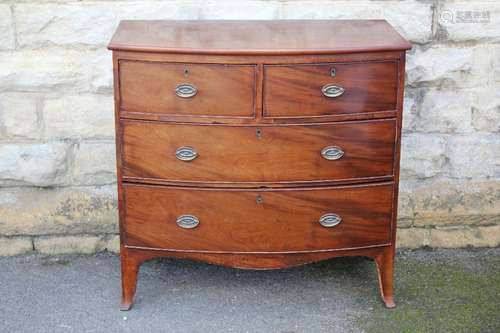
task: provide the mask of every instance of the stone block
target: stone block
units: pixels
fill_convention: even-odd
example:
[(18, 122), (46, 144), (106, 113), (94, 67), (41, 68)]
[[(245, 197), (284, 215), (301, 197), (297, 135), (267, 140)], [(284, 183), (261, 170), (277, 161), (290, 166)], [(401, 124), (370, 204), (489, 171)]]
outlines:
[(102, 251), (104, 246), (103, 238), (99, 236), (91, 236), (83, 235), (81, 236), (43, 236), (34, 238), (34, 248), (37, 252), (50, 255), (67, 254), (91, 254)]
[(116, 161), (115, 142), (81, 142), (76, 148), (74, 159), (72, 185), (94, 185), (111, 184), (116, 182)]
[(0, 237), (0, 256), (11, 256), (25, 254), (33, 251), (33, 246), (32, 241), (30, 237), (16, 237), (10, 238), (4, 237)]
[(287, 1), (283, 2), (280, 12), (280, 19), (385, 19), (395, 27), (398, 32), (411, 41), (419, 43), (424, 43), (429, 41), (432, 35), (432, 9), (431, 4), (412, 0), (403, 2), (393, 1), (364, 1)]
[(103, 246), (103, 249), (108, 251), (109, 252), (118, 254), (119, 252), (120, 254), (120, 239), (119, 235), (111, 235), (105, 239), (105, 242)]
[(434, 135), (414, 133), (416, 134), (403, 135), (402, 139), (401, 158), (401, 178), (428, 178), (437, 175), (441, 173), (446, 162), (446, 159), (444, 155), (446, 147), (446, 141), (443, 137)]
[(413, 193), (415, 218), (414, 223), (415, 226), (440, 226), (481, 225), (500, 224), (500, 181), (466, 181), (462, 180), (458, 181), (449, 181), (444, 181), (424, 183), (415, 182)]
[(96, 234), (112, 234), (117, 232), (118, 228), (117, 195), (115, 186), (101, 186), (95, 187), (85, 186), (83, 187), (46, 188), (23, 187), (19, 188), (0, 188), (0, 235), (14, 236), (19, 235), (41, 235)]
[(0, 52), (0, 91), (5, 90), (31, 92), (53, 92), (56, 90), (67, 92), (74, 91), (89, 91), (89, 69), (86, 59), (94, 54), (94, 51), (84, 51), (68, 50), (52, 48), (42, 48), (44, 49), (32, 50), (12, 51)]
[(482, 135), (476, 134), (465, 136), (454, 136), (449, 138), (447, 144), (447, 150), (446, 154), (449, 160), (449, 169), (448, 173), (449, 177), (462, 179), (467, 178), (472, 178), (476, 179), (485, 178), (500, 178), (500, 136), (495, 134), (487, 135)]
[(104, 94), (112, 95), (113, 91), (113, 73), (112, 52), (104, 48), (98, 50), (94, 53), (88, 59), (88, 66), (91, 68), (90, 73), (90, 90), (97, 93)]
[(417, 124), (418, 118), (418, 114), (419, 106), (422, 101), (423, 95), (426, 91), (423, 89), (416, 89), (406, 88), (405, 93), (403, 107), (403, 132), (408, 133), (414, 132)]
[(500, 133), (500, 85), (497, 86), (485, 87), (477, 89), (474, 93), (474, 99), (472, 105), (472, 125), (476, 131), (493, 132)]
[(45, 132), (44, 136), (48, 139), (87, 138), (114, 138), (114, 104), (112, 95), (65, 95), (58, 98), (44, 100), (43, 115), (45, 123)]
[(470, 92), (462, 89), (458, 90), (444, 90), (430, 89), (423, 94), (421, 103), (417, 107), (418, 118), (415, 122), (415, 130), (419, 132), (458, 133), (466, 133), (472, 131), (471, 121), (472, 109)]
[(407, 54), (406, 71), (406, 83), (411, 86), (417, 85), (452, 86), (458, 86), (469, 85), (467, 80), (470, 79), (474, 61), (474, 52), (473, 48), (436, 46), (427, 48), (416, 48), (411, 52)]
[(398, 206), (398, 224), (397, 222), (399, 228), (406, 228), (410, 227), (413, 223), (414, 215), (414, 211), (415, 205), (413, 191), (414, 187), (412, 182), (409, 182), (402, 180), (399, 185)]
[(488, 226), (472, 228), (459, 228), (437, 229), (430, 229), (430, 246), (437, 248), (452, 248), (475, 247), (496, 247), (500, 246), (500, 225), (496, 225), (492, 226)]
[(396, 244), (397, 248), (405, 248), (414, 249), (429, 245), (430, 241), (430, 232), (428, 229), (418, 228), (407, 228), (401, 229), (399, 228), (396, 233), (396, 239), (397, 237)]
[(486, 88), (494, 84), (497, 78), (496, 75), (496, 69), (500, 61), (500, 44), (478, 44), (473, 49), (473, 62), (471, 70), (465, 82), (457, 82), (462, 86), (482, 88)]
[(445, 1), (437, 13), (438, 17), (438, 29), (442, 38), (451, 41), (459, 42), (470, 41), (475, 41), (500, 42), (500, 19), (500, 3), (493, 1), (463, 1), (453, 2)]
[(251, 19), (259, 20), (272, 19), (278, 19), (279, 3), (275, 1), (265, 1), (259, 0), (255, 1), (243, 0), (238, 1), (223, 1), (207, 2), (199, 7), (200, 9), (200, 19), (236, 19), (240, 20)]
[(0, 123), (3, 127), (5, 137), (12, 139), (13, 138), (19, 138), (36, 139), (40, 137), (40, 118), (37, 110), (37, 106), (39, 103), (39, 99), (36, 94), (18, 93), (5, 93), (0, 95)]
[(68, 158), (68, 152), (70, 148), (70, 144), (62, 142), (52, 142), (50, 143), (4, 143), (0, 144), (0, 185), (17, 185), (50, 186), (62, 183), (66, 174)]
[(165, 2), (161, 1), (105, 1), (87, 2), (76, 1), (63, 3), (23, 3), (16, 5), (15, 21), (19, 46), (27, 48), (37, 48), (55, 45), (70, 45), (105, 46), (109, 41), (120, 20), (129, 19), (198, 19), (200, 4), (172, 1)]
[(15, 48), (15, 36), (12, 15), (11, 10), (9, 5), (5, 4), (0, 4), (0, 50), (10, 50)]

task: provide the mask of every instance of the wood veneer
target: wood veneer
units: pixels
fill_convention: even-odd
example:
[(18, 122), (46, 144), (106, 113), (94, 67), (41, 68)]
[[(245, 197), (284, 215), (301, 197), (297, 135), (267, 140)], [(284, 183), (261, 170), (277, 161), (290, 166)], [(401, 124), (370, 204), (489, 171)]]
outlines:
[[(283, 253), (325, 251), (339, 249), (367, 247), (390, 243), (391, 239), (390, 229), (392, 208), (392, 183), (379, 183), (375, 185), (363, 185), (325, 188), (254, 190), (199, 189), (168, 187), (155, 187), (140, 185), (126, 185), (124, 198), (127, 215), (125, 230), (126, 244), (133, 246), (187, 252), (226, 253)], [(317, 223), (321, 216), (332, 209), (342, 217), (342, 223), (334, 228), (326, 228)], [(199, 218), (200, 225), (193, 229), (180, 229), (175, 219), (182, 214), (192, 214)]]
[(233, 20), (175, 21), (161, 20), (137, 21), (126, 20), (121, 22), (108, 47), (113, 50), (198, 54), (238, 54), (262, 54), (266, 55), (287, 54), (299, 55), (308, 54), (329, 54), (405, 50), (411, 48), (410, 44), (402, 37), (384, 20)]
[[(393, 282), (405, 52), (411, 46), (387, 22), (379, 20), (355, 21), (306, 20), (284, 21), (122, 21), (109, 45), (113, 51), (118, 182), (122, 275), (122, 310), (128, 310), (132, 306), (140, 263), (156, 257), (176, 257), (247, 269), (269, 269), (284, 268), (339, 256), (368, 256), (376, 262), (382, 298), (387, 307), (394, 307)], [(179, 160), (175, 153), (180, 146), (195, 149), (198, 155), (191, 161)], [(180, 83), (196, 87), (197, 93), (190, 97), (180, 96), (174, 91)], [(330, 83), (345, 89), (339, 97), (328, 97), (320, 90)], [(343, 153), (328, 161), (320, 152), (327, 146), (339, 148)], [(191, 216), (188, 225), (182, 222), (182, 216)]]
[[(120, 62), (121, 109), (129, 111), (140, 111), (152, 113), (184, 115), (188, 116), (197, 115), (205, 115), (233, 117), (254, 117), (255, 112), (254, 108), (255, 80), (255, 65), (194, 64), (190, 63), (164, 63), (141, 61), (130, 61), (124, 60)], [(181, 99), (173, 93), (177, 85), (187, 83), (196, 87), (198, 91), (195, 98)]]
[[(145, 122), (125, 120), (120, 123), (123, 129), (123, 175), (125, 179), (129, 177), (173, 181), (223, 183), (282, 183), (339, 181), (346, 180), (393, 177), (394, 143), (397, 123), (392, 119), (383, 120), (339, 123), (334, 124), (283, 126), (245, 126), (169, 124), (157, 122)], [(191, 162), (179, 161), (174, 153), (180, 146), (191, 146), (196, 148), (199, 156)], [(338, 160), (325, 160), (320, 154), (323, 148), (331, 145), (340, 146), (344, 151), (344, 156)]]
[[(396, 105), (397, 89), (397, 61), (380, 62), (323, 63), (320, 64), (264, 65), (264, 117), (316, 117), (330, 115), (371, 112), (378, 111), (394, 110)], [(330, 83), (342, 86), (347, 91), (341, 96), (334, 99), (325, 98), (321, 91), (322, 87)], [(330, 71), (335, 68), (334, 74)]]

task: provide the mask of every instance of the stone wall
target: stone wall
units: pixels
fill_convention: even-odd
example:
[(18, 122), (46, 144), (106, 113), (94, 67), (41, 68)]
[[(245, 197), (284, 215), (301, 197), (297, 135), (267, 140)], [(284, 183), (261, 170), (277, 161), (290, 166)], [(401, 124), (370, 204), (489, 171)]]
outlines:
[(304, 1), (300, 0), (250, 1), (239, 0), (227, 1), (144, 1), (0, 0), (0, 255), (11, 255), (33, 251), (51, 254), (69, 252), (89, 253), (106, 249), (118, 251), (112, 89), (111, 55), (105, 47), (120, 19), (283, 19), (314, 18), (363, 19), (384, 18), (415, 45), (407, 59), (407, 91), (405, 100), (399, 229), (399, 246), (420, 247), (500, 246), (500, 3), (493, 1)]

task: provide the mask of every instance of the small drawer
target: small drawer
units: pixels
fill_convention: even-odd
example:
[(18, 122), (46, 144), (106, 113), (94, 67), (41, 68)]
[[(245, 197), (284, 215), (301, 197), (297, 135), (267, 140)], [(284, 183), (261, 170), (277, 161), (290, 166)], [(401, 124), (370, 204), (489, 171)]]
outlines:
[(119, 64), (120, 80), (120, 109), (127, 112), (160, 114), (161, 115), (229, 117), (254, 117), (255, 73), (255, 65), (190, 64), (186, 63), (165, 63), (121, 60)]
[(145, 178), (172, 181), (233, 183), (277, 183), (312, 182), (363, 179), (375, 177), (391, 177), (393, 173), (393, 165), (395, 138), (395, 119), (315, 125), (265, 126), (201, 125), (177, 124), (123, 120), (122, 159), (124, 179), (135, 178)]
[(333, 63), (290, 65), (265, 65), (264, 70), (264, 116), (274, 118), (285, 117), (315, 117), (348, 114), (366, 113), (380, 111), (392, 111), (396, 110), (397, 90), (397, 63), (392, 61), (386, 62), (348, 63)]
[(125, 241), (127, 246), (134, 246), (185, 251), (230, 252), (299, 252), (362, 247), (389, 244), (391, 239), (392, 199), (393, 187), (390, 183), (373, 185), (311, 189), (249, 190), (198, 189), (134, 185), (124, 185), (125, 205)]

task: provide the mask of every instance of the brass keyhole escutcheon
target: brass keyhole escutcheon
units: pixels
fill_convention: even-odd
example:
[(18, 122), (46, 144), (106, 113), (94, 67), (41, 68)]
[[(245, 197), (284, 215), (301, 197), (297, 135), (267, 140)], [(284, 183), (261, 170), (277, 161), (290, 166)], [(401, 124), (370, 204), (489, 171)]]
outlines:
[(257, 139), (261, 139), (262, 137), (262, 131), (259, 127), (257, 130), (256, 128), (256, 135)]
[(331, 68), (330, 71), (330, 75), (331, 77), (335, 77), (336, 75), (336, 69), (335, 68)]
[(257, 195), (256, 199), (256, 203), (260, 204), (263, 203), (263, 197), (261, 195)]
[(184, 77), (186, 77), (187, 78), (189, 74), (189, 69), (186, 67), (185, 66), (184, 73)]

